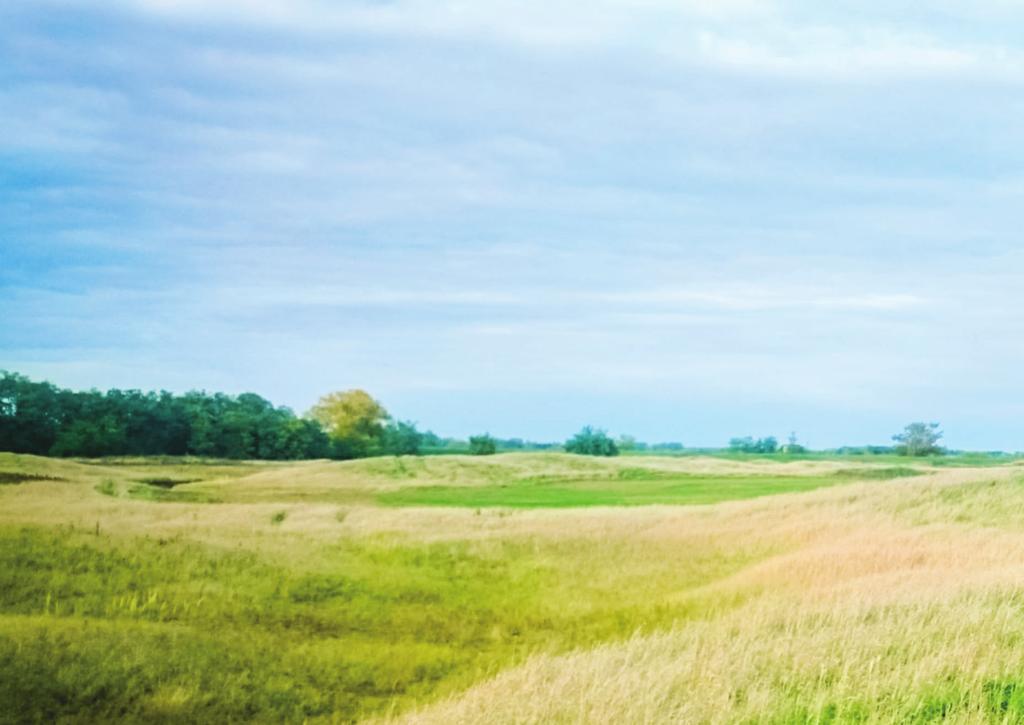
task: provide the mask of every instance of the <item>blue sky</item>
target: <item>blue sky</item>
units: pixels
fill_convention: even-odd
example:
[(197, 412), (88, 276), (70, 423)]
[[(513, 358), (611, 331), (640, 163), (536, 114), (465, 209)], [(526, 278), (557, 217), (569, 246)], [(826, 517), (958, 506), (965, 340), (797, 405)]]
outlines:
[(491, 433), (560, 440), (586, 422), (645, 439), (718, 446), (734, 435), (797, 434), (814, 447), (885, 441), (909, 420), (940, 420), (953, 447), (1024, 449), (1024, 243), (1020, 240), (1024, 183), (1024, 11), (1017, 3), (848, 3), (633, 0), (319, 2), (315, 0), (125, 0), (105, 2), (7, 0), (0, 10), (0, 366), (69, 387), (252, 390), (302, 411), (330, 390), (363, 386), (397, 415), (445, 434)]

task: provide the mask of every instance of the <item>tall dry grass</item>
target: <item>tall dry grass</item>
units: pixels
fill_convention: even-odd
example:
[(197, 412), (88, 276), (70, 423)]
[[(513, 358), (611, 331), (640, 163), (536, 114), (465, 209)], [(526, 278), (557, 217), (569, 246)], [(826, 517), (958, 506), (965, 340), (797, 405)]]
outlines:
[(631, 534), (649, 540), (692, 541), (701, 535), (777, 547), (778, 552), (683, 596), (739, 603), (736, 607), (708, 608), (705, 616), (670, 629), (563, 655), (541, 655), (442, 702), (397, 719), (405, 723), (708, 722), (1023, 722), (1024, 710), (1024, 491), (1015, 470), (944, 471), (920, 480), (857, 485), (774, 499), (720, 505), (706, 512), (652, 510), (620, 513), (606, 530), (649, 523)]
[[(151, 466), (89, 465), (20, 457), (0, 458), (0, 465), (62, 478), (0, 488), (0, 528), (99, 532), (88, 556), (61, 544), (46, 544), (72, 561), (104, 561), (107, 548), (148, 573), (146, 591), (80, 590), (78, 599), (46, 600), (47, 582), (40, 580), (38, 594), (0, 617), (22, 648), (41, 632), (60, 632), (69, 648), (105, 633), (129, 639), (128, 622), (156, 643), (166, 630), (187, 636), (207, 667), (216, 668), (219, 637), (238, 627), (231, 663), (240, 679), (224, 680), (221, 696), (261, 667), (282, 694), (265, 698), (263, 718), (335, 720), (393, 709), (392, 719), (413, 723), (682, 722), (1024, 722), (1024, 494), (1020, 467), (928, 470), (918, 478), (857, 482), (807, 492), (699, 507), (665, 506), (514, 511), (374, 506), (373, 493), (414, 485), (482, 485), (505, 476), (612, 476), (624, 463), (527, 454), (475, 459), (385, 460), (222, 469), (190, 467), (208, 478), (188, 487), (224, 495), (220, 504), (142, 501), (127, 494), (132, 481), (152, 473)], [(232, 710), (204, 685), (206, 673), (188, 680), (142, 646), (133, 649), (140, 668), (151, 668), (155, 690), (146, 695), (169, 717), (216, 711), (232, 718), (244, 711), (244, 691)], [(835, 461), (772, 463), (702, 459), (645, 459), (641, 464), (681, 472), (821, 474), (845, 466)], [(443, 624), (478, 618), (457, 645), (439, 640), (426, 647), (412, 626), (426, 609)], [(343, 677), (323, 674), (368, 665), (383, 684), (371, 700), (322, 688), (353, 686)], [(194, 585), (190, 557), (202, 555), (216, 571), (203, 595), (220, 609), (191, 604), (183, 595)], [(357, 605), (380, 639), (343, 635), (348, 608)], [(266, 574), (292, 581), (300, 599), (264, 600)], [(313, 665), (303, 697), (290, 690), (278, 658), (294, 673)], [(413, 669), (435, 667), (442, 654), (454, 673), (421, 683)], [(252, 642), (270, 642), (282, 655), (272, 661), (244, 647), (248, 631)], [(362, 588), (347, 599), (322, 586), (355, 577)], [(404, 695), (387, 699), (386, 678), (402, 676), (412, 684)], [(104, 618), (102, 627), (78, 623), (66, 613)], [(73, 592), (80, 583), (57, 571), (53, 579)], [(410, 628), (403, 639), (387, 640), (397, 621)], [(485, 646), (488, 658), (477, 665), (463, 657)], [(309, 631), (291, 623), (298, 600)], [(108, 640), (97, 639), (88, 657), (99, 657)], [(156, 713), (143, 697), (131, 712)], [(315, 632), (334, 626), (329, 642)], [(281, 697), (292, 709), (274, 711)], [(129, 584), (133, 573), (115, 570)], [(217, 585), (229, 573), (232, 586)]]

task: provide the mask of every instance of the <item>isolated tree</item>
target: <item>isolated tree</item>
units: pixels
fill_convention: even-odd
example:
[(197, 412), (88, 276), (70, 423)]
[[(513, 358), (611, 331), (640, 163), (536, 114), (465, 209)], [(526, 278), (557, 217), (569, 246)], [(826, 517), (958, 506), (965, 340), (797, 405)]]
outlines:
[(789, 454), (801, 454), (806, 452), (806, 448), (798, 442), (797, 436), (795, 432), (791, 432), (787, 440), (787, 443), (781, 448), (782, 452)]
[(897, 444), (896, 449), (899, 454), (913, 456), (923, 456), (941, 453), (943, 449), (937, 444), (944, 434), (939, 428), (939, 423), (914, 422), (907, 425), (903, 432), (893, 436), (893, 441)]
[(566, 452), (586, 455), (603, 456), (617, 456), (619, 451), (615, 441), (608, 436), (605, 431), (586, 426), (564, 445)]
[(362, 389), (335, 392), (323, 396), (309, 412), (309, 417), (319, 422), (334, 442), (336, 456), (340, 458), (354, 458), (367, 456), (379, 450), (389, 416), (383, 406)]
[(496, 453), (497, 447), (497, 442), (493, 437), (486, 433), (482, 435), (472, 436), (469, 439), (470, 453), (474, 455), (490, 455)]

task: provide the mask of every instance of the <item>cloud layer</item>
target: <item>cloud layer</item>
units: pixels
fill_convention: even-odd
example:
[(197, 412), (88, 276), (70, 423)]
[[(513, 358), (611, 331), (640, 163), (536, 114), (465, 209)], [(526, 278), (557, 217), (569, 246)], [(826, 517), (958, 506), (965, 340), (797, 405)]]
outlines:
[(1019, 368), (1022, 350), (1019, 210), (1024, 194), (1022, 50), (1012, 31), (1024, 14), (1015, 4), (881, 4), (846, 10), (814, 4), (739, 0), (722, 2), (291, 2), (126, 0), (109, 4), (45, 0), (7, 3), (0, 12), (0, 295), (7, 322), (0, 329), (0, 365), (72, 386), (254, 389), (302, 410), (330, 389), (363, 385), (398, 413), (444, 432), (560, 437), (589, 422), (648, 437), (716, 445), (732, 434), (801, 432), (816, 446), (884, 439), (909, 418), (940, 418), (954, 445), (1024, 449)]

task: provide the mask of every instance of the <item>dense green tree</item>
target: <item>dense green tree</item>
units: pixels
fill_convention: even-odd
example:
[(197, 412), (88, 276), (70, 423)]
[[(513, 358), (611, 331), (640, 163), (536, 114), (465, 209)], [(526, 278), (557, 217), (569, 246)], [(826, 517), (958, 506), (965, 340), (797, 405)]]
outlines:
[(441, 438), (440, 436), (433, 432), (428, 430), (423, 433), (421, 443), (422, 447), (428, 449), (438, 449), (443, 448), (446, 444), (446, 440)]
[(414, 423), (406, 421), (391, 421), (384, 428), (380, 445), (382, 453), (394, 455), (418, 455), (423, 442), (424, 434), (417, 430)]
[(485, 434), (469, 437), (469, 445), (470, 453), (474, 455), (490, 455), (496, 453), (497, 447), (497, 441), (486, 432)]
[(318, 423), (309, 419), (292, 418), (281, 426), (275, 458), (286, 459), (324, 458), (329, 457), (331, 449), (330, 444), (330, 438)]
[(106, 415), (98, 418), (83, 418), (75, 419), (62, 429), (49, 453), (56, 456), (96, 457), (122, 453), (127, 449), (125, 430), (113, 415)]
[(34, 383), (22, 375), (0, 371), (0, 450), (46, 455), (56, 440), (65, 417), (62, 392), (49, 383)]
[(615, 441), (608, 437), (605, 431), (586, 426), (564, 445), (566, 452), (586, 455), (605, 456), (617, 456), (619, 451)]
[(234, 458), (296, 459), (327, 456), (331, 449), (330, 439), (316, 421), (299, 419), (289, 408), (277, 408), (260, 396), (250, 393), (234, 396), (193, 391), (179, 397), (165, 391), (145, 393), (137, 390), (82, 391), (61, 390), (48, 383), (36, 383), (19, 374), (0, 372), (0, 450), (47, 455), (92, 457), (114, 455), (195, 455)]

